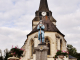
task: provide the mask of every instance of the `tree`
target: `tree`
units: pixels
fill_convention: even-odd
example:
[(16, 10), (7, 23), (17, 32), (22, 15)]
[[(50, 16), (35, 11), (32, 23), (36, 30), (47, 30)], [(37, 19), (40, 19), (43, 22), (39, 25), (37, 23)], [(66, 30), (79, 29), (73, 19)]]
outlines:
[(10, 53), (6, 52), (6, 56), (5, 56), (4, 60), (7, 60), (8, 56), (8, 54)]
[(68, 50), (70, 55), (74, 56), (78, 53), (77, 52), (76, 48), (69, 44), (68, 43), (67, 48)]
[(80, 54), (78, 53), (77, 52), (76, 48), (69, 44), (68, 43), (67, 48), (69, 52), (69, 55), (71, 55), (77, 58), (77, 60), (80, 60)]
[(3, 60), (2, 52), (0, 48), (0, 60)]
[(8, 53), (8, 49), (5, 49), (4, 52), (4, 60), (7, 60), (9, 52)]

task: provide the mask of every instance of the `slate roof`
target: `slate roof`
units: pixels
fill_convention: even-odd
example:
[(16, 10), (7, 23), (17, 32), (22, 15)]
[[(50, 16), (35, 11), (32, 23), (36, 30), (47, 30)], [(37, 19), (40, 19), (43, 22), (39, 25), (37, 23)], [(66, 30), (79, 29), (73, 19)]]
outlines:
[(69, 59), (78, 59), (74, 57), (70, 55), (69, 55)]
[[(42, 20), (45, 27), (45, 30), (43, 31), (55, 32), (59, 33), (64, 36), (66, 35), (62, 34), (52, 22), (48, 17), (46, 20), (45, 16)], [(38, 24), (27, 36), (33, 33), (38, 31), (37, 28)]]
[(49, 11), (47, 0), (40, 0), (40, 4), (38, 12), (39, 11)]
[[(49, 17), (52, 22), (56, 22), (56, 20), (51, 16), (49, 16)], [(35, 21), (40, 21), (40, 17), (36, 17), (32, 20)]]

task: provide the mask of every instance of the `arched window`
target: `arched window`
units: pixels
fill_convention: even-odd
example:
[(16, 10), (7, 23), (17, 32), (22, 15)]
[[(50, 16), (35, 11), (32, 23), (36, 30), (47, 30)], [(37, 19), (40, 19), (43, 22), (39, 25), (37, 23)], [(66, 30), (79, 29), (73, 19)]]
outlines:
[(62, 40), (60, 40), (60, 50), (62, 50)]
[(50, 55), (50, 42), (48, 38), (45, 39), (46, 45), (48, 48), (49, 48), (47, 54)]
[(35, 41), (31, 40), (31, 56), (33, 56), (34, 50), (34, 42)]

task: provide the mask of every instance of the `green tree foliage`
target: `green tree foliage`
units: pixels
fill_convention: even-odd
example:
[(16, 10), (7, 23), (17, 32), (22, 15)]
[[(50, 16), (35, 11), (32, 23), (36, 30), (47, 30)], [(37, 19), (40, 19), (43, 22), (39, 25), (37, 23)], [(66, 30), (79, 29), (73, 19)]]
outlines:
[(80, 60), (80, 54), (78, 53), (77, 52), (76, 48), (74, 47), (70, 44), (69, 45), (68, 43), (67, 48), (69, 52), (69, 55), (71, 55), (77, 58), (77, 60)]
[(77, 52), (76, 48), (69, 44), (68, 43), (67, 48), (68, 50), (70, 55), (74, 56), (78, 53)]

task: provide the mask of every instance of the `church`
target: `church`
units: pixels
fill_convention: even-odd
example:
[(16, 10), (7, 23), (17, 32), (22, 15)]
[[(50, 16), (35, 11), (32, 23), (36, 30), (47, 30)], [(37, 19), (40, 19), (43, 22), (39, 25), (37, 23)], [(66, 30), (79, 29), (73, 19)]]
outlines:
[[(40, 2), (39, 9), (35, 12), (35, 16), (33, 20), (32, 21), (32, 30), (27, 36), (26, 42), (25, 40), (23, 47), (22, 45), (22, 49), (24, 49), (25, 50), (23, 54), (23, 58), (22, 56), (21, 60), (36, 60), (36, 56), (34, 52), (34, 47), (37, 47), (40, 42), (38, 39), (38, 32), (37, 27), (39, 23), (40, 20), (44, 21), (43, 22), (44, 27), (45, 25), (44, 34), (45, 39), (44, 37), (46, 45), (49, 49), (47, 52), (47, 60), (54, 60), (54, 58), (53, 58), (55, 55), (57, 51), (58, 50), (62, 50), (67, 51), (67, 47), (66, 46), (67, 42), (64, 37), (65, 37), (65, 35), (59, 31), (59, 30), (56, 26), (56, 20), (53, 18), (52, 13), (49, 9), (48, 5), (47, 0), (40, 0)], [(46, 15), (44, 18), (43, 15)], [(68, 59), (67, 57), (66, 60)]]

